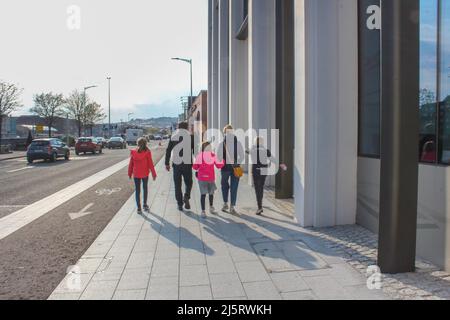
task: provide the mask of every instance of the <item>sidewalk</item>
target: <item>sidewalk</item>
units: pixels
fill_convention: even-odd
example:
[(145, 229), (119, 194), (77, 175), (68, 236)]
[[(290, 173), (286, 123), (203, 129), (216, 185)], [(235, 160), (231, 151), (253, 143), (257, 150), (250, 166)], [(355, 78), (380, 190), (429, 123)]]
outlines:
[[(174, 194), (171, 176), (159, 163), (158, 168), (159, 180), (151, 185), (151, 214), (144, 217), (136, 215), (134, 199), (130, 198), (77, 264), (78, 269), (64, 279), (49, 299), (129, 299), (133, 300), (202, 299), (388, 299), (381, 291), (371, 291), (367, 289), (365, 277), (325, 245), (326, 241), (299, 227), (290, 219), (278, 213), (278, 208), (267, 200), (264, 218), (254, 216), (254, 197), (252, 188), (244, 181), (240, 188), (239, 198), (241, 216), (232, 216), (222, 213), (218, 216), (210, 216), (205, 220), (200, 218), (198, 189), (195, 183), (192, 202), (192, 212), (180, 214), (173, 200)], [(217, 194), (216, 207), (222, 204)]]
[(26, 156), (26, 151), (14, 151), (14, 152), (6, 154), (0, 154), (0, 161), (15, 159), (21, 158), (25, 158)]

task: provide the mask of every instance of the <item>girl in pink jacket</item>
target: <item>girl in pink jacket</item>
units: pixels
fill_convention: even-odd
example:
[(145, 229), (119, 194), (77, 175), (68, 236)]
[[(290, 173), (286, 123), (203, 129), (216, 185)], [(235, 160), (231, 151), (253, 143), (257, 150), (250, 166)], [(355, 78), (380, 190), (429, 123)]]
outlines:
[(223, 161), (219, 162), (215, 154), (212, 151), (210, 142), (205, 142), (202, 146), (202, 151), (196, 158), (193, 167), (194, 170), (197, 171), (196, 176), (198, 180), (201, 196), (201, 200), (202, 218), (206, 218), (206, 196), (209, 195), (210, 209), (210, 214), (218, 214), (214, 207), (214, 194), (217, 189), (215, 171), (215, 167), (219, 169), (224, 167)]

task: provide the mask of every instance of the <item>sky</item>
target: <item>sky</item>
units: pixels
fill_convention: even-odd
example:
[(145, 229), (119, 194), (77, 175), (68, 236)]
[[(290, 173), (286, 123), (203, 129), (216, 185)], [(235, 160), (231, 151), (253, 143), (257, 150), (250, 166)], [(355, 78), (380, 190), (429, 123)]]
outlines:
[(82, 90), (85, 86), (95, 85), (99, 86), (88, 91), (89, 96), (108, 110), (108, 85), (107, 76), (111, 77), (111, 98), (112, 122), (127, 120), (129, 113), (135, 113), (130, 118), (146, 118), (164, 116), (178, 116), (182, 111), (179, 97), (189, 95), (190, 89), (189, 64), (173, 61), (172, 57), (192, 58), (194, 63), (194, 94), (207, 87), (207, 43), (208, 39), (207, 10), (207, 0), (129, 0), (123, 1), (101, 0), (0, 0), (0, 28), (2, 35), (0, 55), (0, 79), (17, 84), (24, 89), (22, 100), (24, 107), (14, 115), (28, 114), (33, 104), (33, 95), (43, 92), (61, 93), (67, 95), (75, 89)]

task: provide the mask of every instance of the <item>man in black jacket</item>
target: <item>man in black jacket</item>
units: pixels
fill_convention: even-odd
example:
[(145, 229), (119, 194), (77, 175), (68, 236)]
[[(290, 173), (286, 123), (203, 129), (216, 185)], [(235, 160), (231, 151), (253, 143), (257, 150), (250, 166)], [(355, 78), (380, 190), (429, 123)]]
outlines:
[[(178, 154), (174, 154), (173, 157), (176, 157), (173, 162), (173, 173), (175, 188), (175, 193), (179, 211), (182, 211), (184, 206), (187, 211), (191, 209), (190, 201), (193, 184), (193, 172), (192, 174), (194, 148), (195, 144), (193, 135), (190, 135), (191, 138), (190, 153), (189, 157), (184, 157), (183, 149), (179, 150)], [(183, 142), (183, 135), (179, 132), (183, 130), (188, 130), (188, 122), (181, 122), (178, 126), (178, 130), (176, 134), (172, 136), (166, 151), (165, 162), (167, 171), (171, 170), (170, 162), (172, 158), (172, 153), (177, 146)], [(182, 180), (184, 180), (186, 190), (184, 196), (182, 190)]]

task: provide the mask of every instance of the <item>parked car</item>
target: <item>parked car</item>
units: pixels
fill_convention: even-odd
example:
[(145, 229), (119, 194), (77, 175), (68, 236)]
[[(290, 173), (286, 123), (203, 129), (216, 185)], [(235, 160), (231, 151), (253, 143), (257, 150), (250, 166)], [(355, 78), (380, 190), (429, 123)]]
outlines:
[(107, 140), (105, 138), (101, 137), (97, 137), (96, 140), (100, 142), (102, 144), (102, 148), (106, 148), (107, 146)]
[(125, 149), (127, 148), (127, 144), (124, 139), (123, 139), (120, 137), (112, 137), (108, 142), (107, 147), (110, 149)]
[(27, 151), (27, 157), (28, 163), (32, 163), (36, 160), (49, 160), (54, 163), (58, 158), (64, 157), (66, 161), (70, 159), (70, 148), (64, 143), (58, 139), (37, 139), (32, 141)]
[(157, 137), (156, 135), (154, 140), (157, 141), (162, 141), (163, 140), (161, 136), (157, 135)]
[(102, 153), (103, 149), (101, 142), (98, 141), (94, 138), (90, 137), (90, 138), (83, 137), (78, 139), (76, 144), (75, 147), (75, 151), (78, 156), (81, 153), (85, 153), (83, 154), (89, 153), (96, 154), (98, 151), (98, 153)]

